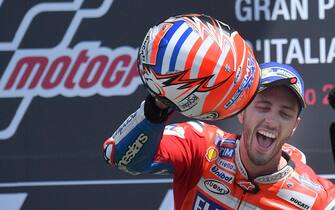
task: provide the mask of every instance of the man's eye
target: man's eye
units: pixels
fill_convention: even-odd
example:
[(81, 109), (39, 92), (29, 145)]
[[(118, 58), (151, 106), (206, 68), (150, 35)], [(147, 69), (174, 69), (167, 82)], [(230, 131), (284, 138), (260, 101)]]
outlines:
[(261, 106), (256, 106), (256, 110), (257, 109), (261, 111), (266, 111), (270, 109), (269, 107)]
[(290, 119), (292, 116), (290, 113), (282, 112), (281, 113), (282, 117), (286, 119)]

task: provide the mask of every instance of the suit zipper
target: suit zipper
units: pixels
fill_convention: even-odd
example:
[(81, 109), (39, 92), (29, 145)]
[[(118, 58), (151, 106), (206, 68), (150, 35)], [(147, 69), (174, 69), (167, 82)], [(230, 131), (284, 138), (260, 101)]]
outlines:
[(243, 193), (239, 202), (238, 206), (237, 206), (236, 210), (239, 210), (241, 204), (244, 199), (245, 196), (247, 192), (245, 191), (243, 191)]

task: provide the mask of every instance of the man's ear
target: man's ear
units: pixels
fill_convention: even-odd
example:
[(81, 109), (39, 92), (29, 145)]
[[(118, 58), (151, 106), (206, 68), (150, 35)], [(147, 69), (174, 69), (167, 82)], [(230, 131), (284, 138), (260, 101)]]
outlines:
[(242, 110), (244, 111), (240, 112), (237, 116), (240, 123), (241, 124), (243, 124), (244, 118), (244, 114), (245, 110)]
[(299, 117), (297, 117), (295, 124), (291, 132), (291, 135), (289, 136), (292, 136), (297, 128), (300, 122), (301, 118)]

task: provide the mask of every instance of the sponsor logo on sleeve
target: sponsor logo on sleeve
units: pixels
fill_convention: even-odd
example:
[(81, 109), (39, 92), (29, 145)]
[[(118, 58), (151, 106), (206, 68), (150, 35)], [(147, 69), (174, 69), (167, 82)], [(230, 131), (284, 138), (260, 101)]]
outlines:
[(232, 158), (234, 155), (235, 149), (230, 147), (221, 147), (219, 152), (219, 156), (221, 157), (228, 158)]
[(253, 183), (250, 181), (240, 181), (236, 183), (240, 186), (240, 187), (246, 191), (253, 192), (255, 190), (257, 190), (257, 186)]
[(210, 191), (217, 194), (226, 194), (230, 193), (230, 191), (228, 187), (222, 183), (216, 180), (209, 179), (211, 180), (205, 180), (204, 183), (205, 187)]
[(292, 197), (290, 199), (291, 203), (292, 202), (297, 206), (298, 206), (304, 209), (310, 209), (310, 206), (306, 204), (302, 201), (296, 198)]
[(218, 158), (216, 162), (217, 164), (218, 165), (223, 168), (231, 172), (235, 173), (236, 171), (236, 166), (235, 164), (223, 159), (219, 158)]
[(128, 148), (128, 149), (125, 154), (118, 163), (118, 166), (127, 166), (132, 160), (139, 152), (142, 148), (145, 143), (147, 142), (148, 138), (148, 136), (142, 133), (141, 133), (133, 143), (134, 144), (129, 145)]
[(286, 189), (280, 189), (277, 194), (277, 196), (287, 201), (295, 206), (299, 207), (301, 209), (305, 209), (307, 210), (312, 208), (315, 202), (316, 198), (317, 197), (313, 197), (304, 193)]
[(234, 180), (234, 176), (220, 169), (218, 166), (214, 165), (213, 165), (210, 170), (210, 172), (219, 178), (223, 180), (228, 183), (232, 184), (233, 180)]
[(210, 162), (211, 162), (217, 159), (218, 157), (218, 150), (214, 147), (209, 147), (206, 152), (206, 159)]
[(113, 139), (115, 140), (116, 144), (130, 131), (136, 126), (136, 112), (132, 114), (122, 123), (122, 124), (115, 132), (112, 136)]
[(209, 198), (202, 194), (198, 192), (194, 201), (192, 209), (197, 210), (218, 210), (218, 209), (222, 210), (226, 210), (227, 209), (221, 206), (223, 205), (220, 205), (213, 201), (209, 199)]

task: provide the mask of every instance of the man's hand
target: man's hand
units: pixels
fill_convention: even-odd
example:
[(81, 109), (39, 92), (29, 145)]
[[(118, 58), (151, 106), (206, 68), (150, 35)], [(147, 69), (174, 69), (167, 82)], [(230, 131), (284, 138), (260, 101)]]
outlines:
[(157, 106), (158, 107), (161, 109), (167, 109), (168, 107), (168, 106), (161, 102), (159, 99), (155, 98), (155, 103)]
[(173, 112), (171, 108), (166, 105), (158, 99), (150, 94), (149, 94), (145, 100), (144, 109), (144, 113), (146, 118), (153, 123), (162, 123), (166, 122), (170, 114)]

